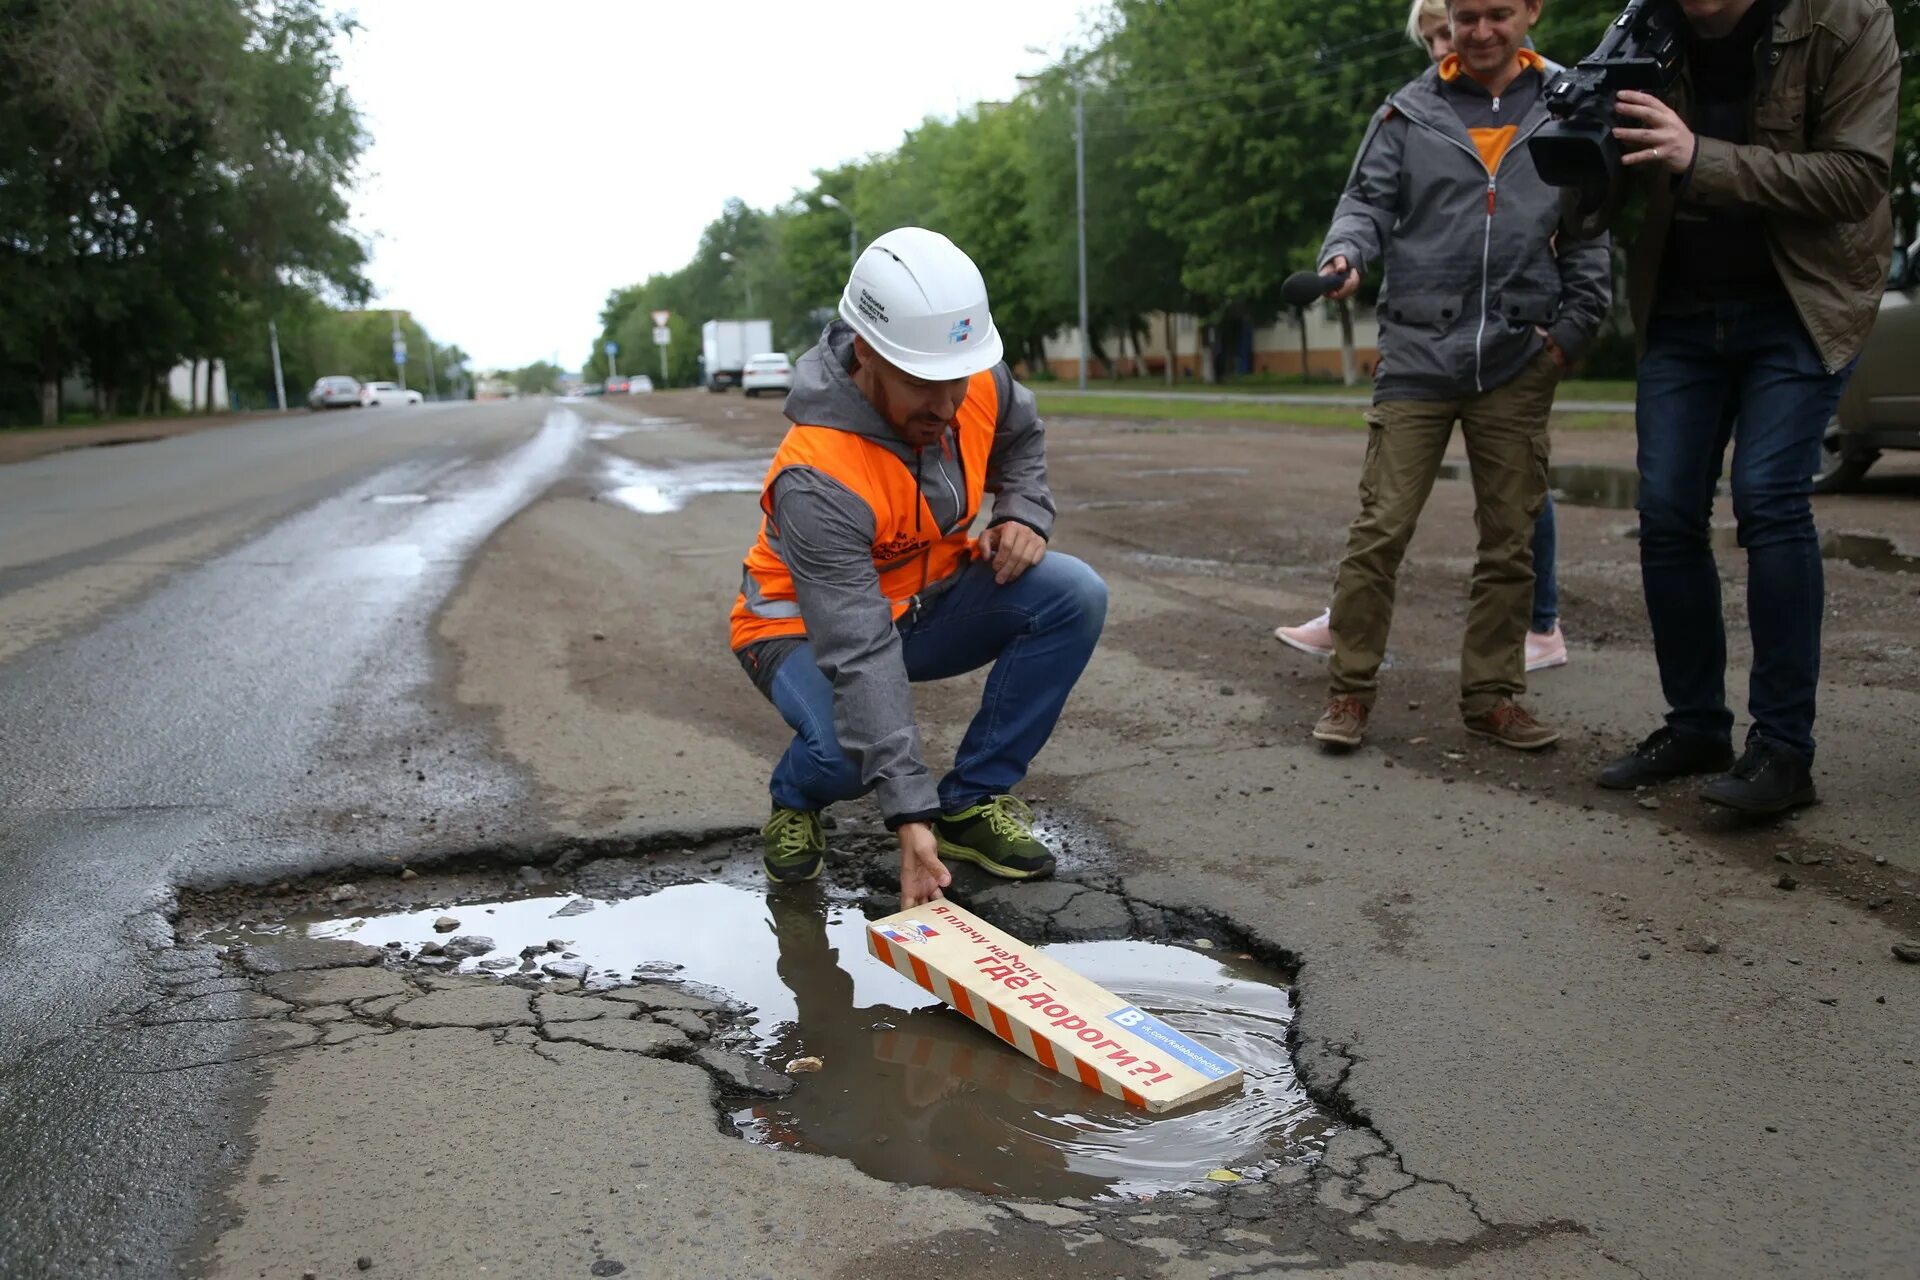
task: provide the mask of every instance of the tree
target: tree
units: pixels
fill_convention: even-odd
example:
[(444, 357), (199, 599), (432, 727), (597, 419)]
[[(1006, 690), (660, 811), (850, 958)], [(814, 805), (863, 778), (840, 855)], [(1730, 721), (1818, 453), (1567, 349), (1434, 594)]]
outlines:
[(0, 405), (20, 405), (22, 384), (36, 385), (42, 421), (58, 417), (57, 381), (69, 371), (88, 373), (101, 409), (113, 411), (127, 392), (147, 406), (164, 371), (183, 358), (218, 354), (237, 339), (240, 325), (289, 290), (328, 289), (347, 299), (365, 296), (364, 247), (346, 230), (346, 190), (365, 139), (354, 107), (337, 84), (333, 39), (351, 26), (306, 0), (12, 0), (0, 15), (0, 83), (8, 96), (0, 121), (0, 279)]
[(537, 361), (507, 375), (522, 396), (551, 394), (557, 387), (559, 380), (564, 372), (559, 366), (547, 361)]

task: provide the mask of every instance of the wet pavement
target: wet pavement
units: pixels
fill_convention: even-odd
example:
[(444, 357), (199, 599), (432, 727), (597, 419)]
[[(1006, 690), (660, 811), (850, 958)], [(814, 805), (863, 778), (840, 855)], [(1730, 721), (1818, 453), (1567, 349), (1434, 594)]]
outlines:
[[(1067, 1127), (1019, 1058), (970, 1056), (935, 1009), (859, 989), (829, 1005), (832, 1041), (804, 1041), (809, 1016), (754, 1022), (750, 994), (784, 1013), (781, 932), (762, 915), (749, 996), (705, 982), (728, 958), (693, 949), (652, 959), (608, 928), (608, 989), (587, 967), (595, 915), (703, 879), (750, 900), (767, 765), (787, 734), (723, 651), (724, 611), (755, 516), (747, 481), (778, 437), (777, 406), (661, 395), (644, 421), (621, 406), (585, 405), (555, 452), (544, 404), (478, 406), (382, 419), (286, 420), (0, 469), (1, 926), (13, 951), (0, 1019), (7, 1168), (0, 1170), (0, 1274), (38, 1276), (358, 1274), (422, 1276), (628, 1274), (1195, 1276), (1314, 1269), (1346, 1277), (1906, 1276), (1916, 1246), (1911, 1219), (1889, 1209), (1915, 1174), (1913, 994), (1888, 946), (1920, 926), (1910, 827), (1917, 602), (1895, 557), (1920, 544), (1916, 481), (1893, 458), (1859, 493), (1818, 503), (1822, 526), (1871, 540), (1830, 561), (1819, 808), (1780, 824), (1729, 823), (1678, 785), (1631, 797), (1595, 792), (1590, 767), (1657, 718), (1632, 548), (1604, 506), (1563, 505), (1561, 577), (1575, 664), (1533, 680), (1528, 699), (1569, 733), (1559, 752), (1522, 761), (1463, 739), (1452, 710), (1453, 663), (1474, 538), (1465, 485), (1441, 485), (1408, 560), (1373, 741), (1335, 762), (1305, 741), (1323, 672), (1272, 644), (1271, 624), (1317, 613), (1351, 514), (1358, 436), (1246, 426), (1050, 424), (1050, 467), (1064, 500), (1057, 545), (1096, 564), (1113, 590), (1107, 636), (1025, 793), (1069, 840), (1060, 881), (1004, 887), (962, 877), (955, 895), (1019, 936), (1070, 947), (1153, 940), (1178, 946), (1137, 979), (1117, 956), (1110, 980), (1167, 1010), (1231, 993), (1246, 1044), (1285, 1034), (1292, 1078), (1270, 1109), (1284, 1118), (1300, 1087), (1339, 1125), (1318, 1151), (1311, 1126), (1182, 1137), (1245, 1174), (1135, 1197), (1129, 1179), (1194, 1172), (1084, 1110)], [(436, 957), (193, 944), (194, 910), (246, 898), (256, 917), (379, 918), (455, 908)], [(786, 944), (825, 991), (858, 985), (865, 957), (833, 912), (885, 909), (887, 839), (866, 806), (847, 806), (833, 835), (832, 889)], [(994, 1127), (1067, 1195), (942, 1189), (942, 1136)], [(833, 1084), (901, 1099), (904, 1123), (938, 1113), (907, 1157), (856, 1133)], [(977, 677), (915, 689), (931, 756), (947, 754), (978, 697)], [(432, 964), (517, 902), (540, 900), (531, 940)], [(1554, 442), (1564, 461), (1619, 471), (1631, 439), (1576, 431)], [(611, 457), (630, 463), (654, 513), (606, 501)], [(1235, 972), (1242, 952), (1289, 976), (1285, 1001), (1263, 1013), (1273, 975)], [(846, 1158), (807, 1154), (811, 1122)], [(1734, 612), (1745, 558), (1726, 556)], [(992, 1151), (979, 1185), (1009, 1185)]]

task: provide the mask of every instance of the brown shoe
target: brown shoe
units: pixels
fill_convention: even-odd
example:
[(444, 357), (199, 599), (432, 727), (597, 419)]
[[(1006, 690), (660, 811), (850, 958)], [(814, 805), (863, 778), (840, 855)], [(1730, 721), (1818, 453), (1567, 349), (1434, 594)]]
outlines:
[(1560, 733), (1541, 724), (1525, 709), (1510, 699), (1503, 699), (1481, 716), (1469, 718), (1464, 722), (1468, 732), (1517, 750), (1534, 751), (1553, 745), (1561, 738)]
[(1312, 738), (1325, 743), (1348, 747), (1361, 746), (1369, 713), (1367, 708), (1358, 698), (1351, 695), (1338, 695), (1330, 698), (1312, 731)]

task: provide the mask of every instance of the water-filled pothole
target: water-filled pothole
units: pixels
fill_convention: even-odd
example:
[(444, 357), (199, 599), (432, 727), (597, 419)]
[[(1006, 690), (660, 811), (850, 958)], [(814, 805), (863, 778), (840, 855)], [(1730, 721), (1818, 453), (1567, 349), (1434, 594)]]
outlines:
[(609, 459), (606, 473), (613, 486), (601, 496), (643, 514), (668, 514), (682, 509), (692, 497), (709, 494), (759, 492), (765, 482), (768, 459), (691, 464), (672, 468), (646, 467), (623, 458)]
[(517, 976), (520, 982), (584, 979), (588, 991), (635, 981), (674, 981), (747, 1010), (720, 1038), (794, 1080), (784, 1098), (724, 1097), (721, 1111), (746, 1140), (842, 1157), (879, 1179), (1046, 1199), (1142, 1194), (1195, 1184), (1224, 1166), (1247, 1172), (1315, 1158), (1336, 1126), (1306, 1098), (1285, 1047), (1292, 1012), (1285, 977), (1242, 953), (1143, 941), (1064, 942), (1045, 950), (1243, 1067), (1247, 1081), (1240, 1091), (1160, 1116), (1148, 1115), (1036, 1065), (868, 955), (860, 897), (824, 887), (767, 893), (759, 884), (698, 881), (617, 900), (533, 890), (534, 896), (349, 915), (294, 914), (272, 923), (206, 934), (207, 942), (246, 942), (293, 935), (353, 940), (439, 970)]

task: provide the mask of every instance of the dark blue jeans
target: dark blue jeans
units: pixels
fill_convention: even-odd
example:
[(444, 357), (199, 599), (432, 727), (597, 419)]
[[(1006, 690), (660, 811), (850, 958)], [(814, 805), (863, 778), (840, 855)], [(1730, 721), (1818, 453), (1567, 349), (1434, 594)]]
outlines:
[(1670, 727), (1677, 733), (1726, 740), (1734, 722), (1725, 697), (1726, 642), (1719, 579), (1710, 538), (1710, 516), (1728, 442), (1734, 444), (1731, 486), (1738, 542), (1748, 557), (1748, 620), (1754, 654), (1749, 686), (1750, 738), (1763, 737), (1811, 758), (1824, 594), (1823, 568), (1810, 500), (1823, 431), (1845, 387), (1852, 366), (1829, 374), (1789, 302), (1721, 304), (1709, 312), (1653, 318), (1638, 373), (1637, 408), (1641, 573)]
[(1534, 589), (1530, 629), (1539, 634), (1548, 634), (1554, 629), (1558, 618), (1558, 596), (1556, 566), (1557, 546), (1556, 511), (1550, 488), (1543, 507), (1536, 520), (1531, 542), (1534, 577)]
[[(1104, 625), (1107, 587), (1091, 567), (1070, 556), (1052, 551), (1014, 582), (1000, 587), (985, 561), (976, 561), (912, 623), (900, 625), (907, 676), (912, 682), (946, 679), (992, 663), (982, 701), (938, 790), (942, 809), (950, 814), (1015, 788), (1050, 735), (1070, 693), (1089, 660)], [(775, 806), (813, 810), (871, 789), (842, 750), (835, 731), (833, 687), (817, 666), (811, 644), (798, 647), (781, 664), (771, 681), (771, 698), (796, 735), (771, 775), (770, 790)]]

